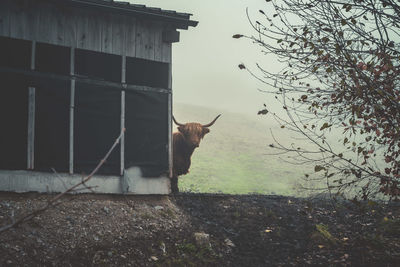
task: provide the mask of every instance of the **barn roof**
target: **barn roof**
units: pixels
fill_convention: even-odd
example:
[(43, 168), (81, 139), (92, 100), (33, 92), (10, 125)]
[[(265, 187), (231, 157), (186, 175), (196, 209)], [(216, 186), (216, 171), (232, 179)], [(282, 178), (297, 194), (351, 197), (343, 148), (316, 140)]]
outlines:
[(160, 8), (148, 7), (144, 5), (132, 4), (128, 2), (124, 2), (111, 0), (53, 0), (55, 1), (62, 2), (65, 4), (69, 4), (85, 8), (92, 8), (99, 9), (111, 12), (115, 12), (135, 16), (151, 19), (164, 21), (172, 23), (176, 28), (181, 29), (188, 29), (189, 26), (196, 27), (199, 21), (190, 20), (190, 16), (193, 14), (177, 12), (172, 10), (165, 10)]

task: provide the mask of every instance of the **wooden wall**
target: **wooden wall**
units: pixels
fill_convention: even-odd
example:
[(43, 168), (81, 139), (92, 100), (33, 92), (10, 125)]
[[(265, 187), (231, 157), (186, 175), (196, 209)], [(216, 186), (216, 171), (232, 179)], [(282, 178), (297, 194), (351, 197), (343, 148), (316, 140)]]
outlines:
[(29, 40), (65, 46), (85, 49), (113, 54), (122, 55), (169, 63), (171, 62), (171, 44), (162, 42), (162, 32), (169, 26), (159, 22), (139, 20), (135, 18), (122, 15), (84, 9), (79, 9), (58, 4), (59, 5), (51, 4), (55, 2), (40, 0), (0, 0), (0, 36)]

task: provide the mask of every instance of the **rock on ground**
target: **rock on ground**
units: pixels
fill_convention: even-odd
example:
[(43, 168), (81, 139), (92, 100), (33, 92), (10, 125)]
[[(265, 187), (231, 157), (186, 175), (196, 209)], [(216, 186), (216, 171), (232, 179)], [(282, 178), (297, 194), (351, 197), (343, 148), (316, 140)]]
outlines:
[[(243, 195), (181, 194), (176, 196), (126, 196), (104, 195), (70, 195), (65, 197), (62, 203), (14, 229), (0, 234), (0, 266), (91, 266), (95, 265), (114, 266), (250, 266), (309, 265), (396, 266), (400, 260), (400, 215), (399, 206), (382, 206), (375, 202), (357, 203), (343, 201), (332, 206), (330, 201), (315, 201), (278, 196)], [(53, 196), (44, 194), (22, 194), (0, 193), (0, 228), (26, 212), (42, 207)]]

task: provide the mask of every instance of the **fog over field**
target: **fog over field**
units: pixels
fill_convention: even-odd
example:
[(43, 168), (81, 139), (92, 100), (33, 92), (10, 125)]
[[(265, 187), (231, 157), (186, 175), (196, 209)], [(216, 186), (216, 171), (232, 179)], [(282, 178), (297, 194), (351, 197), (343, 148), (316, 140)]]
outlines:
[[(269, 113), (267, 116), (258, 116), (257, 112), (265, 106), (271, 111), (284, 116), (282, 105), (275, 100), (274, 96), (260, 91), (271, 89), (253, 77), (247, 71), (238, 69), (238, 65), (242, 63), (252, 70), (256, 70), (256, 62), (265, 68), (275, 71), (279, 70), (279, 62), (273, 56), (262, 53), (260, 47), (245, 39), (233, 40), (232, 35), (239, 33), (251, 36), (255, 33), (250, 24), (246, 11), (251, 19), (259, 19), (259, 9), (266, 8), (265, 1), (261, 0), (250, 1), (232, 0), (211, 1), (159, 0), (140, 0), (129, 2), (194, 14), (191, 19), (199, 22), (198, 27), (191, 27), (187, 30), (180, 30), (180, 42), (173, 44), (172, 55), (174, 115), (179, 122), (195, 121), (206, 123), (212, 120), (218, 113), (223, 113), (222, 117), (217, 121), (194, 154), (190, 173), (180, 179), (180, 189), (186, 191), (205, 192), (278, 194), (289, 195), (297, 194), (296, 188), (304, 174), (313, 170), (313, 166), (293, 165), (285, 162), (285, 155), (278, 156), (270, 154), (276, 152), (269, 147), (273, 140), (270, 130), (277, 136), (280, 142), (290, 145), (293, 141), (293, 134), (282, 129)], [(303, 140), (296, 140), (297, 145), (302, 145)]]
[(282, 106), (275, 103), (273, 96), (260, 93), (257, 89), (266, 89), (265, 85), (259, 82), (247, 72), (238, 68), (239, 64), (244, 63), (249, 68), (256, 70), (255, 63), (261, 63), (264, 67), (276, 69), (280, 63), (271, 55), (266, 56), (261, 52), (260, 47), (245, 39), (233, 39), (232, 36), (238, 33), (252, 35), (256, 33), (251, 27), (246, 14), (246, 7), (252, 19), (259, 19), (259, 9), (266, 7), (265, 1), (261, 0), (244, 1), (240, 0), (224, 0), (214, 1), (210, 0), (198, 1), (176, 0), (131, 0), (132, 3), (168, 9), (192, 14), (191, 19), (199, 22), (196, 27), (191, 27), (187, 30), (180, 30), (180, 42), (173, 44), (172, 52), (173, 58), (172, 64), (173, 76), (173, 96), (175, 102), (218, 108), (235, 112), (250, 114), (255, 114), (263, 103), (268, 103), (269, 108), (275, 107), (275, 112), (281, 112), (277, 108)]
[[(299, 193), (297, 184), (302, 181), (306, 172), (312, 171), (313, 166), (299, 166), (286, 163), (286, 155), (270, 155), (275, 152), (269, 145), (274, 142), (271, 133), (282, 143), (290, 145), (294, 140), (292, 134), (271, 124), (271, 120), (263, 116), (253, 116), (186, 104), (174, 103), (174, 115), (178, 121), (182, 123), (195, 121), (205, 124), (215, 118), (219, 114), (223, 114), (210, 129), (210, 133), (205, 136), (198, 149), (196, 149), (192, 157), (192, 164), (189, 175), (181, 176), (179, 186), (182, 191), (207, 192), (217, 192), (239, 194), (253, 193), (270, 194), (295, 195)], [(297, 139), (296, 143), (305, 143)]]

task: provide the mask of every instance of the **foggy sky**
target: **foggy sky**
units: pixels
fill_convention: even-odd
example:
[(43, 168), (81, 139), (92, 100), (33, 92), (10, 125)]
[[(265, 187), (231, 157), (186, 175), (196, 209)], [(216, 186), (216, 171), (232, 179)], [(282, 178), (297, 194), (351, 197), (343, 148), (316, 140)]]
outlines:
[(243, 63), (247, 66), (255, 68), (255, 63), (258, 62), (264, 65), (269, 64), (275, 64), (272, 59), (262, 54), (256, 45), (245, 39), (233, 40), (232, 35), (238, 33), (249, 35), (255, 34), (248, 21), (246, 13), (247, 6), (252, 17), (257, 18), (258, 9), (266, 10), (265, 0), (259, 0), (246, 1), (240, 0), (207, 0), (199, 1), (177, 0), (146, 0), (136, 1), (130, 0), (131, 3), (140, 4), (194, 14), (190, 19), (199, 21), (198, 26), (187, 30), (181, 30), (180, 43), (173, 43), (173, 95), (174, 103), (183, 103), (217, 108), (237, 112), (255, 115), (265, 102), (269, 107), (273, 101), (273, 96), (258, 91), (258, 89), (266, 89), (265, 85), (258, 82), (245, 71), (238, 69), (238, 64)]

